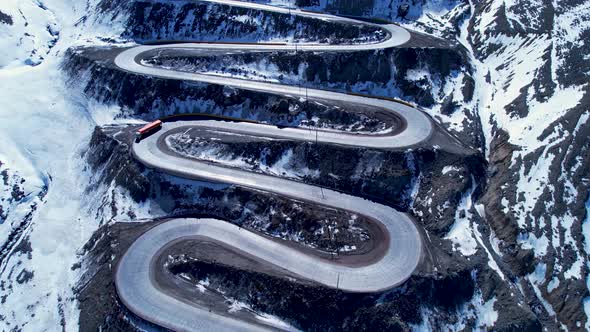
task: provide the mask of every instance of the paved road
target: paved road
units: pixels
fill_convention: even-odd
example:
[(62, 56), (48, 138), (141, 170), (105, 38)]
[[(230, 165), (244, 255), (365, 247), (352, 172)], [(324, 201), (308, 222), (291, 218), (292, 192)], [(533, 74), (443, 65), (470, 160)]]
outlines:
[[(186, 178), (236, 184), (246, 187), (267, 191), (361, 214), (382, 225), (389, 234), (387, 249), (379, 260), (355, 267), (341, 265), (306, 254), (220, 220), (208, 219), (176, 219), (160, 225), (147, 232), (132, 244), (119, 263), (115, 279), (117, 290), (121, 299), (130, 310), (147, 320), (170, 329), (182, 331), (195, 330), (210, 330), (227, 331), (260, 329), (262, 325), (255, 325), (224, 316), (220, 316), (163, 292), (154, 281), (152, 264), (157, 253), (172, 242), (195, 236), (206, 237), (248, 253), (260, 260), (287, 270), (301, 277), (331, 287), (335, 287), (352, 292), (374, 292), (395, 287), (409, 278), (421, 260), (422, 254), (421, 235), (410, 217), (389, 207), (356, 197), (276, 177), (218, 166), (177, 155), (163, 145), (163, 139), (169, 131), (182, 127), (205, 127), (251, 135), (263, 135), (277, 138), (386, 149), (411, 147), (429, 139), (433, 131), (431, 120), (423, 113), (410, 106), (393, 101), (321, 90), (309, 89), (270, 83), (249, 81), (225, 77), (183, 72), (141, 65), (142, 53), (159, 49), (191, 49), (256, 50), (347, 51), (379, 49), (398, 46), (409, 41), (411, 33), (395, 25), (384, 25), (389, 37), (381, 42), (355, 45), (289, 44), (233, 44), (193, 43), (134, 47), (120, 53), (115, 60), (116, 65), (123, 70), (151, 76), (233, 86), (239, 88), (295, 96), (300, 96), (360, 104), (392, 111), (405, 120), (405, 129), (392, 135), (361, 135), (332, 131), (315, 132), (304, 129), (288, 128), (280, 129), (276, 127), (257, 124), (216, 121), (191, 121), (164, 123), (162, 130), (134, 145), (132, 151), (136, 159), (147, 166), (170, 174)], [(276, 12), (281, 12), (359, 25), (355, 20), (327, 15), (230, 0), (210, 0), (214, 2)]]

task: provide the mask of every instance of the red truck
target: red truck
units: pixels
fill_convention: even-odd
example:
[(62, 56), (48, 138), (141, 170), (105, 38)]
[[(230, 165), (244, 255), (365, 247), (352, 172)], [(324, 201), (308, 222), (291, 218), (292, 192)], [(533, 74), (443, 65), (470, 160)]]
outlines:
[(161, 120), (157, 120), (147, 124), (141, 128), (136, 132), (136, 137), (138, 140), (140, 139), (146, 134), (154, 131), (162, 126), (162, 122)]

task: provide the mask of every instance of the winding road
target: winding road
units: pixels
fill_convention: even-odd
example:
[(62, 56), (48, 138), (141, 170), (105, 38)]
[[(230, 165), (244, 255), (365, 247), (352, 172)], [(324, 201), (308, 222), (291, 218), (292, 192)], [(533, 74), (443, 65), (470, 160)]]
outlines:
[[(387, 31), (388, 38), (380, 42), (354, 45), (290, 44), (236, 44), (194, 43), (163, 45), (139, 46), (124, 50), (115, 58), (115, 63), (120, 69), (134, 73), (170, 79), (193, 81), (232, 86), (236, 88), (356, 104), (382, 109), (395, 114), (406, 122), (403, 130), (387, 135), (362, 135), (333, 131), (311, 132), (307, 129), (283, 128), (246, 122), (198, 121), (165, 122), (161, 130), (133, 145), (132, 152), (135, 158), (146, 166), (166, 173), (185, 178), (227, 183), (270, 192), (363, 215), (387, 231), (388, 237), (379, 254), (379, 259), (354, 266), (327, 260), (282, 244), (223, 221), (211, 219), (175, 219), (156, 226), (138, 238), (129, 248), (120, 261), (115, 276), (116, 289), (121, 299), (130, 310), (142, 318), (167, 328), (180, 331), (205, 330), (230, 331), (263, 329), (265, 326), (210, 312), (206, 309), (166, 293), (154, 280), (154, 260), (161, 250), (172, 243), (190, 238), (204, 237), (250, 254), (260, 261), (277, 266), (310, 281), (351, 292), (377, 292), (395, 287), (408, 279), (421, 261), (423, 253), (421, 234), (410, 217), (392, 208), (357, 197), (277, 177), (228, 168), (181, 156), (167, 147), (165, 141), (167, 135), (182, 128), (209, 128), (220, 131), (301, 141), (318, 141), (322, 143), (385, 149), (409, 148), (425, 142), (432, 136), (434, 125), (429, 117), (413, 107), (396, 101), (313, 89), (304, 90), (298, 87), (158, 68), (141, 64), (141, 56), (147, 52), (160, 49), (205, 50), (209, 49), (266, 51), (289, 50), (314, 51), (346, 51), (380, 49), (399, 46), (411, 39), (410, 32), (394, 24), (380, 26)], [(210, 0), (217, 3), (269, 11), (286, 13), (351, 24), (371, 24), (351, 19), (316, 13), (232, 0)]]

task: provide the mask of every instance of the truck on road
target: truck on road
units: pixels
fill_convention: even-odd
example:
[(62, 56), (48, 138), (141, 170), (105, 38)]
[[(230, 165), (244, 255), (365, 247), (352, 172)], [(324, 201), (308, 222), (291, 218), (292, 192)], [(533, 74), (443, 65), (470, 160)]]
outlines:
[(138, 130), (137, 130), (135, 134), (136, 136), (136, 140), (138, 141), (147, 134), (154, 132), (162, 126), (162, 122), (161, 120), (157, 120), (147, 124)]

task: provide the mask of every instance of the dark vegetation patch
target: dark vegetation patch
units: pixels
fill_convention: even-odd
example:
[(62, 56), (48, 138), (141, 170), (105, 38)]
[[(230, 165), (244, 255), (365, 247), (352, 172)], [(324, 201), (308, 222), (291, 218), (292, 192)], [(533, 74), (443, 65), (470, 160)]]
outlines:
[[(409, 324), (420, 323), (422, 318), (420, 309), (425, 307), (436, 308), (436, 315), (446, 320), (453, 320), (453, 312), (473, 295), (475, 284), (470, 270), (464, 268), (452, 273), (443, 273), (436, 277), (429, 275), (414, 276), (398, 289), (375, 294), (352, 294), (333, 289), (294, 282), (260, 273), (236, 269), (221, 262), (196, 259), (168, 266), (172, 274), (189, 273), (195, 281), (207, 278), (214, 289), (218, 287), (224, 291), (226, 296), (248, 303), (256, 310), (275, 315), (306, 330), (341, 330), (354, 331), (376, 326), (394, 329), (407, 329)], [(137, 237), (161, 221), (153, 223), (120, 223), (103, 225), (93, 236), (84, 247), (81, 254), (85, 257), (82, 264), (85, 273), (75, 290), (79, 301), (81, 311), (79, 325), (80, 330), (133, 331), (140, 327), (161, 330), (141, 320), (124, 307), (117, 296), (113, 280), (116, 266), (125, 251)]]
[(24, 269), (17, 275), (16, 279), (17, 283), (21, 284), (29, 282), (32, 278), (33, 280), (34, 272), (32, 271), (30, 271), (26, 269)]
[[(251, 119), (278, 125), (295, 126), (304, 123), (310, 124), (314, 117), (322, 119), (316, 125), (328, 128), (351, 127), (362, 125), (365, 130), (372, 131), (382, 128), (381, 123), (362, 113), (348, 109), (352, 106), (342, 105), (338, 108), (320, 103), (310, 102), (298, 98), (238, 89), (228, 87), (176, 80), (171, 80), (126, 73), (115, 68), (109, 59), (113, 57), (113, 50), (99, 49), (70, 51), (68, 59), (64, 64), (64, 69), (71, 74), (73, 84), (78, 84), (74, 77), (79, 77), (81, 72), (86, 72), (87, 77), (93, 77), (84, 88), (84, 92), (88, 97), (102, 102), (122, 106), (120, 117), (132, 117), (150, 120), (171, 115), (199, 113), (227, 116), (245, 119)], [(158, 91), (158, 93), (146, 93), (146, 91)]]
[[(335, 44), (362, 41), (377, 41), (386, 38), (386, 33), (380, 27), (365, 25), (354, 26), (335, 22), (328, 22), (311, 18), (271, 12), (262, 13), (257, 10), (210, 3), (189, 1), (159, 2), (134, 1), (129, 7), (130, 18), (127, 24), (126, 36), (143, 41), (158, 40), (206, 40), (217, 41), (221, 39), (226, 41), (237, 40), (263, 40), (269, 36), (276, 40), (293, 36), (294, 40), (301, 40), (317, 42), (329, 42)], [(236, 17), (248, 17), (248, 19), (233, 19)]]
[(12, 16), (9, 15), (0, 11), (0, 23), (6, 24), (9, 25), (13, 25), (13, 21)]
[(380, 95), (379, 88), (386, 88), (390, 83), (399, 88), (401, 93), (398, 98), (414, 102), (421, 106), (431, 107), (439, 96), (432, 96), (433, 87), (427, 78), (422, 81), (407, 78), (410, 70), (426, 70), (432, 75), (431, 80), (444, 83), (453, 72), (465, 72), (469, 80), (470, 65), (461, 49), (447, 47), (437, 48), (401, 47), (375, 51), (341, 52), (277, 52), (223, 53), (203, 55), (173, 51), (160, 51), (146, 56), (144, 62), (157, 66), (163, 66), (198, 72), (205, 72), (215, 69), (234, 74), (244, 74), (248, 68), (255, 68), (264, 61), (276, 66), (278, 70), (277, 77), (272, 77), (283, 83), (294, 84), (286, 79), (291, 75), (298, 77), (296, 84), (302, 84), (316, 88), (330, 87), (338, 90), (349, 91), (357, 84), (368, 84)]
[(435, 281), (430, 278), (418, 277), (412, 278), (399, 289), (375, 294), (362, 294), (346, 293), (339, 290), (290, 282), (288, 280), (250, 271), (241, 271), (228, 266), (195, 260), (170, 265), (169, 270), (176, 275), (187, 273), (197, 280), (208, 280), (212, 288), (220, 287), (226, 292), (225, 296), (237, 299), (250, 305), (256, 310), (278, 316), (304, 330), (363, 330), (367, 328), (376, 329), (395, 330), (408, 329), (410, 324), (417, 324), (421, 322), (421, 306), (431, 304), (450, 314), (462, 303), (471, 298), (474, 290), (474, 282), (468, 270), (450, 275), (443, 279)]

